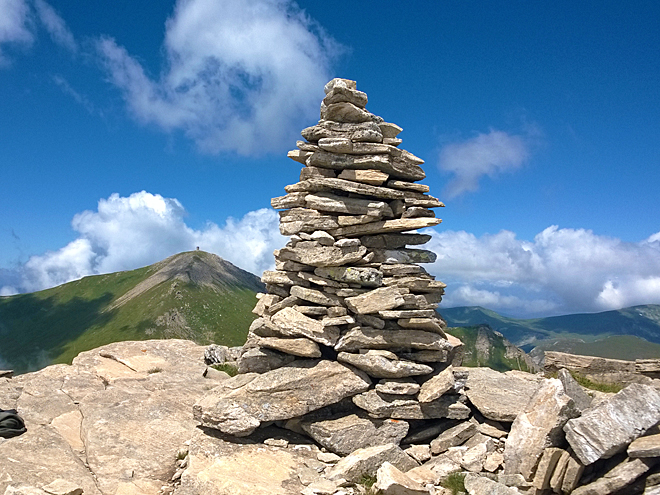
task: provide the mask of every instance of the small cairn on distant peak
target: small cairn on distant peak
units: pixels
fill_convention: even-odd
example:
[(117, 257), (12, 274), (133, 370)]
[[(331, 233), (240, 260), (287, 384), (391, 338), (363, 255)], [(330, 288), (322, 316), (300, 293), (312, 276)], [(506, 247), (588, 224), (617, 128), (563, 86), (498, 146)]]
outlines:
[[(280, 212), (280, 233), (291, 237), (286, 246), (275, 252), (276, 270), (262, 273), (267, 292), (260, 295), (254, 312), (259, 316), (250, 327), (248, 338), (238, 362), (239, 376), (263, 374), (245, 387), (269, 387), (266, 382), (279, 383), (279, 391), (288, 389), (290, 403), (279, 411), (270, 394), (268, 406), (241, 404), (237, 391), (227, 392), (232, 399), (223, 395), (198, 406), (196, 415), (203, 423), (235, 435), (249, 435), (260, 423), (297, 417), (342, 402), (345, 412), (382, 421), (388, 418), (421, 420), (439, 418), (464, 419), (471, 414), (464, 395), (459, 393), (465, 372), (453, 373), (450, 365), (462, 343), (444, 332), (446, 324), (435, 311), (447, 287), (418, 264), (435, 262), (435, 253), (416, 247), (429, 241), (431, 236), (413, 231), (440, 224), (432, 208), (445, 206), (429, 193), (429, 186), (417, 182), (425, 178), (421, 159), (399, 147), (402, 128), (366, 111), (367, 95), (356, 89), (356, 81), (335, 78), (326, 85), (319, 123), (302, 131), (304, 139), (287, 156), (303, 164), (299, 182), (285, 187), (286, 195), (272, 199), (271, 205)], [(407, 421), (398, 421), (397, 443), (408, 431)], [(306, 387), (314, 392), (314, 400), (302, 396)], [(292, 396), (306, 405), (297, 411)], [(256, 401), (254, 394), (245, 400)], [(384, 441), (370, 438), (374, 444)]]

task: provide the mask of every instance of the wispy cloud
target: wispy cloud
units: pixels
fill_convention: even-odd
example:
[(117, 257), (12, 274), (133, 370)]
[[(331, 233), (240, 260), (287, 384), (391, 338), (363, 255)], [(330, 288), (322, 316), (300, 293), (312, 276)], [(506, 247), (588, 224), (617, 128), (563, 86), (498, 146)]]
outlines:
[(229, 218), (223, 227), (211, 222), (198, 231), (189, 227), (184, 222), (185, 210), (178, 200), (142, 191), (123, 198), (115, 193), (108, 198), (100, 200), (96, 211), (84, 211), (74, 216), (72, 224), (79, 237), (59, 250), (32, 257), (17, 269), (0, 271), (0, 295), (41, 290), (89, 275), (132, 269), (151, 264), (181, 251), (200, 249), (215, 253), (246, 270), (258, 274), (274, 265), (273, 250), (284, 245), (286, 239), (279, 234), (277, 213), (273, 210), (263, 209), (250, 212), (240, 219)]
[(25, 0), (0, 0), (0, 66), (6, 65), (9, 61), (3, 51), (3, 45), (14, 44), (30, 45), (34, 39), (31, 23), (29, 6)]
[(59, 45), (74, 53), (78, 51), (78, 47), (73, 35), (64, 21), (50, 4), (42, 0), (0, 0), (0, 66), (9, 64), (9, 60), (3, 52), (3, 45), (13, 44), (17, 45), (30, 46), (37, 36), (38, 26), (42, 27), (47, 31), (54, 42)]
[(72, 97), (77, 103), (81, 105), (91, 114), (95, 113), (95, 107), (91, 100), (85, 96), (74, 89), (67, 80), (63, 76), (55, 74), (52, 77), (53, 82), (66, 94)]
[(203, 151), (213, 153), (225, 150), (246, 154), (258, 154), (280, 149), (293, 139), (305, 122), (317, 115), (321, 89), (330, 76), (330, 62), (342, 49), (315, 22), (289, 0), (178, 0), (172, 17), (167, 21), (164, 48), (166, 56), (163, 72), (155, 79), (149, 76), (139, 62), (113, 39), (106, 37), (99, 40), (97, 47), (112, 83), (120, 89), (132, 114), (141, 122), (154, 124), (166, 131), (181, 130)]
[(428, 247), (438, 253), (438, 259), (430, 270), (449, 285), (443, 306), (481, 305), (519, 315), (555, 314), (609, 310), (639, 304), (660, 303), (660, 232), (638, 243), (623, 242), (619, 239), (597, 235), (586, 229), (560, 229), (556, 226), (550, 226), (537, 235), (532, 242), (517, 239), (515, 233), (508, 231), (478, 237), (466, 232), (442, 232), (430, 231), (434, 236)]
[(509, 134), (503, 131), (492, 129), (487, 134), (481, 133), (469, 140), (447, 144), (440, 150), (438, 167), (443, 171), (454, 174), (446, 188), (445, 195), (450, 199), (467, 192), (475, 192), (479, 187), (479, 181), (484, 176), (495, 177), (500, 174), (518, 169), (530, 156), (530, 144), (527, 136)]
[(78, 48), (77, 44), (72, 33), (68, 28), (64, 20), (59, 15), (54, 8), (43, 0), (35, 0), (34, 3), (37, 15), (43, 26), (49, 34), (54, 42), (72, 52), (77, 52)]

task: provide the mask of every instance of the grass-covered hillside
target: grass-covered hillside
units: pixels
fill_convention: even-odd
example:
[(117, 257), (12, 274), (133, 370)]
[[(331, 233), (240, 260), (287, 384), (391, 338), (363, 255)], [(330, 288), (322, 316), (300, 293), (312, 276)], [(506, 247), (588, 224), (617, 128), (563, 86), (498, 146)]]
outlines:
[(135, 270), (88, 277), (43, 291), (0, 298), (0, 367), (9, 367), (20, 373), (55, 363), (69, 363), (79, 352), (117, 341), (162, 338), (185, 338), (204, 344), (215, 342), (227, 345), (241, 345), (245, 340), (248, 328), (254, 316), (251, 312), (256, 302), (255, 293), (264, 289), (256, 276), (237, 267), (215, 255), (201, 251), (179, 253), (156, 264)]
[(650, 358), (660, 358), (660, 305), (644, 305), (625, 308), (620, 310), (589, 314), (576, 314), (534, 319), (516, 319), (502, 316), (493, 311), (478, 307), (443, 308), (439, 311), (450, 326), (470, 326), (484, 324), (499, 332), (516, 345), (528, 351), (537, 346), (541, 349), (627, 360)]
[(464, 343), (463, 366), (474, 367), (488, 367), (502, 372), (510, 370), (534, 371), (534, 365), (531, 359), (525, 352), (511, 344), (501, 333), (493, 331), (487, 324), (467, 327), (452, 327), (447, 329), (448, 333), (460, 339)]

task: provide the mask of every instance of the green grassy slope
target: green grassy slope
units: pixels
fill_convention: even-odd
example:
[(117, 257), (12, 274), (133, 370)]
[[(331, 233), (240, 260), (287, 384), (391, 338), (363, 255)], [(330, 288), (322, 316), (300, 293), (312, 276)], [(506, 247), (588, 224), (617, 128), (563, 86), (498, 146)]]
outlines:
[(487, 325), (479, 325), (466, 327), (449, 327), (446, 332), (462, 340), (465, 347), (462, 365), (469, 367), (489, 367), (501, 372), (512, 370), (530, 371), (531, 367), (530, 360), (525, 359), (523, 351), (514, 347), (510, 342), (501, 335), (496, 333)]
[(590, 314), (577, 314), (534, 319), (515, 319), (502, 316), (492, 311), (479, 307), (446, 308), (439, 310), (449, 326), (464, 326), (486, 324), (505, 335), (510, 341), (526, 350), (538, 346), (543, 349), (619, 359), (654, 358), (660, 357), (660, 305), (643, 305), (612, 311)]
[(154, 265), (130, 271), (88, 277), (40, 292), (0, 298), (0, 357), (18, 373), (40, 368), (48, 364), (70, 362), (79, 352), (117, 341), (162, 338), (187, 338), (203, 344), (215, 342), (227, 345), (241, 345), (245, 340), (249, 325), (254, 318), (251, 311), (256, 302), (255, 293), (262, 289), (259, 279), (214, 255), (200, 251), (178, 254)]

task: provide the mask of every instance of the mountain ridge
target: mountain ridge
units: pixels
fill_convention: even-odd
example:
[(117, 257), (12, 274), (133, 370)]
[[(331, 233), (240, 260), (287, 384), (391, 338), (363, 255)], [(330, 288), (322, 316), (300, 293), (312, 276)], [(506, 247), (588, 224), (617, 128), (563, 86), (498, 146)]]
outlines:
[(451, 308), (440, 308), (439, 311), (450, 327), (461, 327), (487, 324), (494, 330), (500, 332), (515, 345), (528, 352), (537, 347), (541, 350), (554, 350), (571, 353), (619, 359), (652, 358), (660, 357), (660, 305), (639, 305), (631, 307), (595, 313), (582, 313), (531, 319), (518, 319), (500, 315), (494, 311), (478, 306), (470, 306)]
[(0, 362), (20, 373), (55, 363), (69, 363), (80, 352), (116, 341), (161, 338), (185, 338), (204, 344), (219, 342), (228, 345), (241, 345), (245, 340), (249, 325), (254, 318), (251, 311), (256, 303), (256, 293), (264, 288), (258, 277), (213, 254), (202, 251), (190, 251), (171, 256), (155, 264), (133, 270), (90, 276), (42, 291), (0, 298)]

